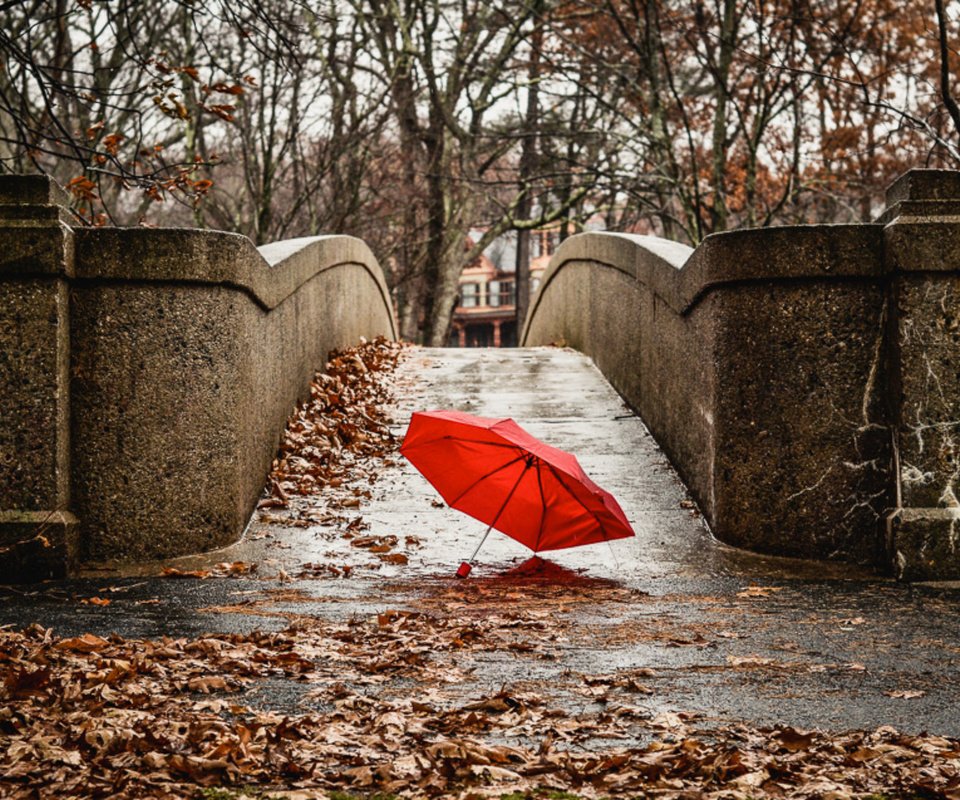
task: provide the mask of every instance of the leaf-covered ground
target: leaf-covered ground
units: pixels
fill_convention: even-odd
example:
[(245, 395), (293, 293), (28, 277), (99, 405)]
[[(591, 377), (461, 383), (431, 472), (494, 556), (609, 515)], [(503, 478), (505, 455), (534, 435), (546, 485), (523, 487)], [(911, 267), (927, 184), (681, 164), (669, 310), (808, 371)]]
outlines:
[[(960, 796), (960, 742), (932, 735), (906, 736), (888, 727), (870, 732), (822, 733), (785, 727), (759, 730), (737, 725), (712, 730), (681, 713), (663, 712), (651, 718), (635, 701), (648, 693), (652, 669), (570, 676), (567, 687), (553, 687), (534, 681), (465, 699), (457, 689), (468, 654), (542, 659), (565, 635), (563, 615), (545, 615), (533, 600), (510, 609), (474, 593), (470, 606), (452, 615), (398, 609), (347, 621), (295, 618), (283, 632), (147, 641), (90, 635), (61, 638), (40, 627), (0, 633), (5, 701), (0, 715), (2, 795), (6, 797), (194, 797), (205, 787), (230, 787), (285, 797), (325, 797), (331, 794), (473, 797), (560, 790), (582, 796), (732, 797)], [(308, 711), (279, 715), (251, 704), (246, 691), (258, 683), (277, 678), (300, 682)], [(570, 703), (569, 693), (580, 689), (586, 702)]]
[[(39, 625), (0, 627), (0, 798), (210, 798), (511, 797), (819, 798), (960, 797), (960, 741), (915, 729), (910, 736), (885, 725), (867, 731), (761, 727), (684, 709), (687, 685), (709, 673), (722, 686), (788, 698), (798, 679), (830, 691), (871, 691), (893, 703), (923, 703), (938, 690), (938, 677), (882, 673), (855, 653), (900, 648), (905, 637), (876, 623), (868, 610), (804, 613), (786, 624), (795, 589), (747, 582), (724, 597), (696, 595), (654, 597), (620, 582), (588, 578), (536, 560), (498, 578), (427, 582), (401, 572), (420, 547), (413, 533), (371, 534), (358, 509), (397, 446), (388, 414), (390, 373), (402, 355), (400, 348), (379, 340), (334, 356), (291, 421), (260, 507), (278, 531), (322, 524), (323, 535), (353, 556), (267, 564), (232, 559), (195, 568), (181, 564), (160, 568), (154, 581), (175, 586), (237, 586), (200, 610), (210, 619), (251, 621), (230, 633), (144, 638), (81, 630), (65, 633)], [(80, 596), (56, 585), (41, 590), (90, 615), (164, 609), (164, 597), (133, 595), (156, 586), (118, 581)], [(381, 569), (402, 570), (363, 602), (341, 605), (333, 589)], [(922, 645), (949, 660), (956, 642), (948, 635)], [(791, 636), (790, 627), (821, 631), (823, 648)], [(760, 649), (749, 638), (759, 629), (774, 630), (774, 648)], [(949, 618), (953, 603), (929, 600), (925, 610)], [(667, 665), (664, 653), (690, 654), (683, 668)]]

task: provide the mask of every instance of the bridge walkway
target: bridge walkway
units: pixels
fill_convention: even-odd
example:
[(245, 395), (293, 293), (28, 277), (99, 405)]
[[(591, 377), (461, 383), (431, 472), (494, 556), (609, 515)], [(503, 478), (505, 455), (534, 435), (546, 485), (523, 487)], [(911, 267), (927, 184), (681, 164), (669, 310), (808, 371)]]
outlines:
[[(56, 583), (40, 591), (0, 596), (0, 625), (51, 625), (60, 636), (117, 633), (127, 637), (198, 636), (210, 631), (282, 630), (294, 619), (375, 621), (389, 609), (409, 609), (455, 620), (494, 617), (509, 628), (509, 614), (521, 610), (523, 625), (550, 619), (549, 638), (530, 628), (531, 651), (477, 648), (441, 656), (457, 678), (436, 680), (444, 703), (464, 704), (507, 687), (520, 691), (535, 685), (574, 715), (603, 715), (605, 707), (583, 696), (591, 675), (638, 674), (650, 694), (622, 696), (642, 718), (666, 725), (753, 723), (842, 730), (890, 725), (905, 731), (960, 735), (960, 645), (955, 624), (956, 592), (947, 586), (904, 585), (843, 566), (759, 557), (724, 546), (712, 539), (660, 449), (587, 357), (566, 349), (443, 350), (411, 348), (394, 376), (396, 432), (401, 435), (413, 410), (448, 407), (486, 416), (510, 416), (546, 442), (575, 453), (588, 473), (617, 497), (638, 534), (634, 539), (549, 554), (550, 564), (526, 575), (520, 570), (529, 552), (502, 535), (492, 534), (469, 581), (454, 581), (453, 572), (483, 533), (483, 524), (442, 506), (428, 483), (398, 455), (371, 467), (370, 496), (303, 527), (285, 525), (264, 514), (253, 522), (243, 542), (215, 553), (169, 562), (181, 570), (210, 569), (220, 562), (258, 565), (229, 579), (173, 580), (157, 577), (157, 565)], [(278, 681), (251, 691), (244, 701), (291, 714), (303, 709), (305, 688), (295, 681)], [(390, 563), (357, 541), (393, 541), (408, 563)], [(77, 598), (112, 593), (109, 607), (78, 604)], [(404, 681), (368, 691), (409, 693)]]

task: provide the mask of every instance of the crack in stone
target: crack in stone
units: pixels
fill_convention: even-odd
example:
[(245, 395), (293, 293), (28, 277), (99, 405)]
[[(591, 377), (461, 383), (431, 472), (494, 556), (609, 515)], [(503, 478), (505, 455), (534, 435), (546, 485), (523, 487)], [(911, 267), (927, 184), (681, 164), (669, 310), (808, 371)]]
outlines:
[(883, 488), (881, 490), (872, 494), (868, 495), (864, 499), (857, 500), (856, 495), (851, 495), (846, 499), (849, 501), (854, 501), (854, 505), (840, 518), (842, 522), (855, 514), (861, 509), (868, 509), (871, 514), (874, 518), (880, 518), (873, 506), (873, 502), (883, 497), (887, 493)]
[(870, 402), (874, 392), (876, 380), (882, 361), (883, 347), (888, 309), (889, 299), (885, 299), (882, 306), (879, 321), (879, 332), (875, 342), (873, 356), (864, 389), (861, 406), (861, 414), (864, 425), (868, 426), (872, 424), (869, 415)]
[(815, 490), (824, 482), (833, 470), (834, 466), (831, 466), (815, 483), (807, 487), (805, 487), (790, 495), (786, 499), (788, 502), (798, 497)]

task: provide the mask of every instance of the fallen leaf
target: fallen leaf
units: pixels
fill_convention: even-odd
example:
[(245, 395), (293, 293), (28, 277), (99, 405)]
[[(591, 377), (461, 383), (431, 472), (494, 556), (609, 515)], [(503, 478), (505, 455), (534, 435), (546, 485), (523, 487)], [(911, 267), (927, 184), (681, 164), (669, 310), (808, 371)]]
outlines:
[(785, 587), (777, 587), (750, 585), (737, 593), (737, 597), (746, 598), (764, 598), (768, 597), (774, 593), (781, 591)]
[(161, 572), (161, 577), (178, 578), (183, 578), (192, 577), (202, 579), (208, 578), (213, 573), (209, 570), (192, 570), (186, 571), (171, 567), (166, 567)]
[(796, 752), (808, 749), (814, 742), (816, 738), (815, 732), (801, 731), (791, 727), (787, 727), (781, 729), (776, 732), (775, 736), (788, 751)]
[(734, 667), (751, 667), (768, 666), (776, 663), (774, 659), (753, 655), (748, 656), (727, 656), (727, 663)]
[(58, 649), (71, 650), (86, 653), (104, 649), (109, 646), (109, 642), (102, 638), (88, 633), (80, 636), (60, 641), (56, 646)]

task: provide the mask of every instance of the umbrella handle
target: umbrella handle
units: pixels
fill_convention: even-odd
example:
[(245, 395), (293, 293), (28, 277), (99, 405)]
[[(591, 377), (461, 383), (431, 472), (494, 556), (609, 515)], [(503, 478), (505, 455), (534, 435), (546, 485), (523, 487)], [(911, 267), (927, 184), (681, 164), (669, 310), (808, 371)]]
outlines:
[(472, 565), (471, 563), (476, 557), (483, 544), (493, 527), (491, 523), (478, 545), (469, 559), (462, 562), (459, 567), (456, 573), (456, 577), (462, 579), (468, 577), (472, 569)]

